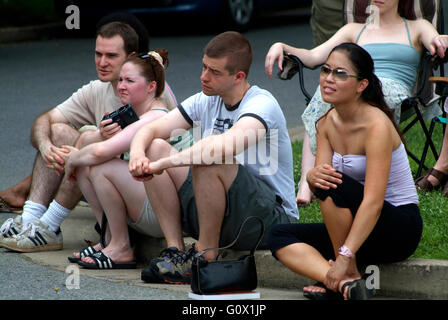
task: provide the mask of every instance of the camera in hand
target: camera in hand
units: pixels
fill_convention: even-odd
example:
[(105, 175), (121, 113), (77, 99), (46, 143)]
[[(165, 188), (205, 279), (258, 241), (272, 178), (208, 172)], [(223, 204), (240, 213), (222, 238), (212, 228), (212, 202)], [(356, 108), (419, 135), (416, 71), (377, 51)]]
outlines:
[(140, 119), (130, 104), (128, 104), (121, 107), (113, 112), (109, 114), (106, 114), (102, 119), (102, 121), (109, 119), (112, 119), (112, 123), (118, 123), (119, 126), (123, 129), (128, 125)]

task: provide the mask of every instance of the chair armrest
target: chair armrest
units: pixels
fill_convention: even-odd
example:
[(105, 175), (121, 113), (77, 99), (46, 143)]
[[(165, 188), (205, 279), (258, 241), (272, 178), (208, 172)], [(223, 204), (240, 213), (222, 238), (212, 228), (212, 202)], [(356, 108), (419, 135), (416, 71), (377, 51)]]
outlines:
[(431, 83), (435, 83), (435, 93), (440, 96), (445, 97), (447, 97), (448, 95), (448, 77), (437, 77), (433, 76), (428, 79)]
[(448, 83), (448, 77), (439, 77), (433, 76), (428, 78), (429, 81), (435, 83)]
[(315, 68), (310, 68), (304, 65), (302, 61), (297, 56), (284, 52), (283, 66), (283, 70), (280, 70), (277, 75), (279, 79), (284, 80), (289, 80), (294, 77), (294, 75), (298, 72), (300, 88), (305, 97), (306, 102), (307, 106), (312, 97), (305, 88), (304, 83), (304, 76), (303, 69), (306, 68), (313, 70), (319, 66), (313, 67)]

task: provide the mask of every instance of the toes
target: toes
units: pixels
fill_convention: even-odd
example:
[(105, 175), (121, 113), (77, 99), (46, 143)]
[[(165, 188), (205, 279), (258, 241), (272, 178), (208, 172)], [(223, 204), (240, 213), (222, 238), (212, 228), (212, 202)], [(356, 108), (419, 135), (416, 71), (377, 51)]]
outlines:
[(324, 293), (326, 292), (325, 288), (320, 287), (316, 286), (308, 286), (303, 288), (303, 291), (308, 292), (319, 292)]
[(93, 264), (94, 262), (92, 258), (90, 257), (82, 257), (81, 260), (85, 263)]

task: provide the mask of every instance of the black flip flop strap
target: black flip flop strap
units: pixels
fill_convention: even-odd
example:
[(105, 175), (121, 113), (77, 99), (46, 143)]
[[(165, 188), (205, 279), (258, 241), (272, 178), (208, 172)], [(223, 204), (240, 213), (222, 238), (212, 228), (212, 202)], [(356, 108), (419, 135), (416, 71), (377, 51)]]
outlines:
[(112, 269), (113, 267), (113, 261), (105, 254), (101, 251), (99, 251), (97, 252), (90, 257), (93, 258), (95, 262), (100, 269)]
[(92, 255), (97, 252), (92, 246), (90, 246), (84, 249), (80, 252), (80, 257), (87, 257)]
[[(347, 282), (346, 282), (342, 285), (341, 290), (341, 294), (344, 295), (346, 287), (349, 287), (350, 290), (350, 286), (356, 281), (349, 281)], [(349, 294), (349, 292), (346, 293)]]

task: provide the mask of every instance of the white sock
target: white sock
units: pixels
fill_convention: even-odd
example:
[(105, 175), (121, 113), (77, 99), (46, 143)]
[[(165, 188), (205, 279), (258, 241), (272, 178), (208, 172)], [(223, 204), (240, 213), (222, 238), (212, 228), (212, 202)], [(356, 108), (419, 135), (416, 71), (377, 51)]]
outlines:
[(24, 226), (29, 223), (30, 223), (36, 219), (40, 219), (43, 215), (47, 209), (45, 206), (35, 202), (28, 200), (27, 200), (24, 205), (23, 209), (22, 218), (22, 225)]
[(67, 218), (71, 211), (71, 210), (66, 208), (62, 206), (54, 200), (53, 200), (49, 206), (48, 210), (45, 212), (41, 218), (41, 221), (45, 222), (49, 227), (49, 229), (55, 232), (58, 230), (63, 221)]

